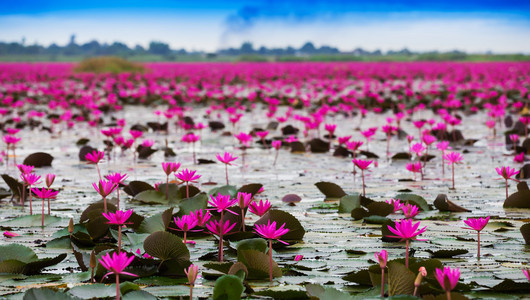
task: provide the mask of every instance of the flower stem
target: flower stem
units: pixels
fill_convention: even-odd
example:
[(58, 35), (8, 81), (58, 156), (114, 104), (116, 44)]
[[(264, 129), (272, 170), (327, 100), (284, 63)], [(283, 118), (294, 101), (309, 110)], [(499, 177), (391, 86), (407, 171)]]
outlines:
[(184, 236), (183, 243), (186, 244), (187, 236), (187, 231), (184, 231)]
[(269, 239), (269, 277), (271, 284), (273, 279), (272, 260), (272, 241), (273, 240)]
[(454, 191), (455, 187), (454, 174), (454, 162), (452, 165), (452, 188)]
[(275, 158), (274, 161), (273, 166), (275, 166), (278, 158), (279, 152), (279, 150), (276, 150)]
[(407, 269), (409, 265), (409, 241), (407, 238), (406, 243), (406, 256), (405, 265)]
[(381, 296), (383, 299), (384, 295), (384, 268), (381, 268)]
[(120, 292), (119, 279), (119, 275), (120, 274), (116, 273), (116, 300), (120, 300)]
[(100, 181), (102, 180), (101, 174), (99, 166), (100, 165), (96, 163), (96, 165)]
[(362, 180), (363, 190), (363, 197), (365, 197), (365, 182), (364, 175), (364, 171), (365, 170), (361, 169)]
[(106, 197), (103, 197), (104, 205), (104, 212), (107, 213), (107, 204)]
[[(218, 249), (219, 255), (219, 261), (222, 262), (223, 262), (223, 236), (222, 231), (221, 231), (219, 235), (219, 251)], [(223, 229), (219, 229), (221, 230)]]
[(506, 200), (508, 197), (508, 179), (505, 179), (505, 184), (506, 196)]
[(477, 231), (477, 247), (478, 245), (477, 250), (478, 248), (477, 253), (477, 258), (479, 261), (480, 257), (480, 231)]
[(225, 175), (227, 184), (226, 182), (226, 184), (229, 185), (229, 182), (227, 168), (227, 164), (225, 164)]
[(187, 181), (186, 184), (186, 189), (187, 195), (186, 193), (188, 199), (189, 197), (189, 181)]
[(241, 208), (242, 224), (242, 231), (245, 232), (245, 215), (244, 208)]
[(167, 175), (166, 178), (166, 201), (170, 200), (169, 199), (169, 175)]
[(31, 190), (31, 186), (28, 186), (29, 201), (30, 207), (30, 215), (32, 215), (32, 201)]
[(451, 300), (451, 291), (446, 291), (446, 298), (447, 300)]
[(189, 299), (192, 300), (193, 298), (193, 285), (190, 285), (190, 294)]
[(116, 191), (117, 191), (117, 210), (121, 209), (120, 208), (119, 204), (120, 205), (119, 190), (119, 183), (118, 183)]
[(119, 244), (118, 253), (121, 253), (121, 244), (122, 226), (120, 225), (118, 226), (119, 232)]
[(44, 227), (44, 210), (45, 200), (46, 199), (42, 198), (42, 203), (41, 218), (41, 226)]

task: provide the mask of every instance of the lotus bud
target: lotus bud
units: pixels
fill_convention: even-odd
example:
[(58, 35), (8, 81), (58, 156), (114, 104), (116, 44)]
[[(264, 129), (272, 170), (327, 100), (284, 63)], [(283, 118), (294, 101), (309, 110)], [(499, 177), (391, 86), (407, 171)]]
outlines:
[(90, 268), (94, 269), (95, 268), (97, 264), (96, 255), (95, 251), (93, 251), (91, 252), (90, 261)]
[(68, 229), (68, 231), (70, 235), (71, 236), (74, 230), (74, 222), (72, 217), (69, 222)]

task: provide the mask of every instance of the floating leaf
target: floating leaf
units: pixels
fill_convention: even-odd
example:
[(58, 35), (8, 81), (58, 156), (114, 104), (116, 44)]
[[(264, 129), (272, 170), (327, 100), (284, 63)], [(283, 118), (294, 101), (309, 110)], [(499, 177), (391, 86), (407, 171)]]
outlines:
[(112, 297), (116, 296), (116, 289), (115, 285), (107, 285), (99, 283), (95, 283), (93, 284), (75, 286), (68, 291), (72, 295), (79, 298), (83, 299), (102, 298)]
[(256, 183), (250, 183), (252, 184), (248, 184), (241, 186), (238, 190), (238, 192), (246, 193), (250, 193), (252, 196), (253, 197), (258, 193), (263, 186), (262, 184)]
[(31, 154), (24, 159), (23, 164), (26, 165), (34, 166), (36, 168), (47, 167), (51, 166), (54, 157), (47, 153), (41, 152), (37, 152)]
[(393, 160), (410, 160), (411, 158), (409, 153), (404, 152), (400, 152), (395, 154), (390, 158)]
[(152, 256), (160, 259), (164, 261), (171, 259), (183, 259), (189, 260), (190, 256), (189, 252), (187, 247), (179, 237), (168, 232), (163, 231), (159, 231), (153, 233), (145, 239), (144, 244), (144, 249), (148, 254)]
[(388, 280), (389, 290), (388, 292), (390, 296), (399, 295), (411, 295), (414, 291), (414, 283), (416, 275), (403, 265), (403, 264), (396, 262), (390, 262), (387, 264), (388, 270)]
[(424, 198), (418, 195), (412, 194), (399, 194), (394, 197), (395, 198), (401, 200), (401, 202), (413, 204), (423, 211), (427, 211), (431, 210), (428, 204)]
[(143, 191), (150, 190), (155, 190), (153, 186), (145, 182), (141, 181), (130, 181), (128, 185), (123, 188), (124, 191), (129, 195), (134, 197), (135, 196), (139, 193)]
[(316, 138), (314, 138), (309, 142), (310, 150), (313, 153), (325, 153), (329, 152), (329, 143), (320, 139)]
[(346, 275), (342, 277), (343, 280), (356, 283), (360, 285), (367, 286), (372, 286), (372, 282), (370, 278), (369, 271), (366, 269), (362, 270), (356, 271), (351, 272)]
[[(257, 279), (264, 279), (269, 278), (269, 255), (259, 251), (255, 250), (242, 250), (238, 252), (238, 257), (241, 257), (242, 263), (244, 263), (248, 270), (248, 279), (252, 280)], [(282, 275), (281, 269), (279, 268), (277, 263), (273, 260), (272, 264), (273, 272), (273, 277), (281, 277)]]
[(225, 274), (227, 274), (230, 269), (233, 265), (235, 263), (231, 262), (208, 262), (210, 263), (205, 263), (204, 266), (205, 267), (209, 269), (215, 270)]
[(527, 245), (530, 245), (530, 223), (525, 223), (527, 224), (522, 225), (520, 229), (520, 231), (525, 241), (526, 246)]
[(244, 281), (246, 277), (247, 278), (249, 273), (247, 267), (241, 262), (235, 262), (230, 268), (228, 272), (228, 274), (233, 275), (235, 275), (239, 277), (241, 281)]
[(360, 208), (360, 201), (359, 194), (355, 194), (353, 195), (347, 195), (340, 198), (338, 213), (352, 213), (353, 209)]
[(505, 279), (500, 283), (491, 288), (491, 290), (496, 292), (511, 293), (526, 293), (530, 292), (530, 282), (529, 282), (525, 280), (525, 282), (514, 282), (513, 280), (509, 279)]
[(288, 194), (283, 197), (282, 198), (282, 202), (287, 203), (290, 205), (294, 205), (297, 203), (301, 202), (302, 198), (299, 196), (295, 194)]
[(215, 285), (213, 291), (213, 300), (226, 300), (228, 299), (233, 300), (241, 299), (241, 295), (244, 291), (244, 287), (239, 277), (232, 275), (224, 275), (216, 280)]
[(530, 208), (530, 190), (519, 190), (519, 191), (512, 194), (506, 199), (503, 205), (503, 207), (508, 208), (508, 207), (517, 208)]
[(264, 253), (268, 247), (268, 244), (266, 240), (261, 238), (254, 238), (252, 239), (247, 239), (242, 241), (237, 244), (238, 257), (238, 261), (245, 263), (244, 258), (240, 253), (241, 251), (248, 250), (255, 250)]
[(374, 201), (367, 206), (368, 212), (370, 216), (380, 216), (384, 217), (394, 212), (394, 206), (385, 202), (378, 202)]
[(37, 261), (31, 262), (26, 265), (24, 269), (23, 274), (28, 275), (34, 275), (40, 273), (41, 270), (47, 267), (58, 264), (59, 263), (64, 260), (67, 256), (67, 255), (68, 254), (64, 253), (52, 258), (48, 258), (40, 259)]
[(306, 151), (305, 145), (298, 141), (296, 141), (291, 143), (290, 142), (291, 153), (305, 153)]
[(341, 187), (334, 183), (328, 182), (319, 182), (314, 185), (326, 196), (326, 200), (332, 200), (339, 199), (347, 195)]
[(383, 224), (389, 219), (383, 216), (375, 215), (370, 216), (364, 217), (364, 222), (368, 224)]
[(445, 249), (434, 251), (427, 249), (426, 251), (430, 253), (433, 258), (451, 258), (455, 256), (465, 254), (469, 252), (468, 250), (464, 249)]
[(219, 192), (222, 195), (229, 195), (233, 198), (237, 196), (237, 192), (238, 192), (236, 187), (232, 185), (225, 185), (223, 186), (218, 187), (211, 189), (208, 193), (208, 195), (218, 196)]
[(354, 299), (352, 296), (344, 292), (342, 292), (336, 289), (331, 287), (327, 287), (315, 284), (308, 284), (305, 286), (308, 295), (312, 298), (316, 298), (322, 300), (332, 299), (335, 300), (350, 300)]
[[(0, 221), (0, 225), (4, 226), (19, 227), (41, 227), (41, 221), (42, 217), (39, 213), (39, 215), (30, 215), (19, 217), (1, 222)], [(45, 215), (44, 218), (44, 226), (49, 226), (58, 223), (64, 219), (55, 216)]]
[(75, 300), (80, 298), (78, 298), (70, 295), (63, 292), (57, 291), (47, 288), (32, 288), (28, 290), (27, 290), (25, 294), (24, 295), (23, 300), (41, 300), (45, 299), (62, 300)]
[(139, 193), (135, 196), (134, 195), (134, 200), (147, 204), (168, 204), (169, 202), (166, 198), (166, 194), (156, 190), (147, 190)]
[(281, 239), (285, 241), (292, 240), (302, 240), (305, 233), (304, 229), (298, 220), (292, 215), (284, 211), (271, 209), (258, 220), (254, 224), (261, 224), (266, 225), (269, 219), (271, 223), (275, 221), (278, 227), (285, 223), (285, 228), (288, 228), (289, 230)]
[(27, 264), (28, 263), (39, 260), (34, 251), (28, 247), (18, 244), (7, 244), (9, 245), (0, 246), (0, 253), (3, 253), (0, 257), (0, 262), (7, 260), (16, 260)]
[(154, 300), (158, 299), (158, 298), (151, 294), (145, 291), (141, 290), (137, 291), (133, 291), (126, 294), (120, 299), (125, 300)]
[(163, 212), (154, 215), (150, 217), (143, 220), (139, 227), (137, 231), (139, 233), (153, 233), (159, 231), (165, 231), (169, 224), (172, 219), (173, 212), (173, 208), (169, 208)]
[(297, 290), (291, 289), (283, 290), (285, 289), (279, 290), (275, 290), (273, 287), (272, 289), (268, 289), (255, 292), (254, 294), (257, 295), (269, 297), (273, 299), (284, 300), (293, 299), (300, 300), (309, 299), (306, 291), (304, 290)]
[(369, 214), (367, 210), (361, 207), (360, 207), (353, 209), (351, 212), (351, 217), (355, 220), (359, 220), (363, 219), (368, 216), (369, 216)]
[(470, 212), (470, 210), (464, 208), (454, 203), (449, 200), (446, 194), (439, 194), (436, 198), (434, 202), (434, 206), (439, 210), (441, 211), (460, 212)]
[(185, 199), (181, 201), (178, 205), (180, 209), (178, 214), (180, 215), (178, 216), (186, 215), (193, 211), (195, 211), (199, 209), (206, 209), (207, 207), (208, 196), (203, 192), (202, 192), (188, 199)]
[[(86, 221), (91, 219), (91, 217), (96, 218), (101, 216), (104, 211), (104, 203), (102, 202), (98, 202), (90, 205), (82, 212), (80, 219), (80, 223), (82, 223)], [(112, 212), (114, 212), (118, 209), (113, 204), (109, 203), (107, 203), (107, 211)]]

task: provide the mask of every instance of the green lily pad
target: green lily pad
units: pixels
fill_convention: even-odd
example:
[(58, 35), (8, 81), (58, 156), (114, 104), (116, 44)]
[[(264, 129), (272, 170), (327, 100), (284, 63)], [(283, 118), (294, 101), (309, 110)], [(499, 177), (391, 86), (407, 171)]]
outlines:
[(199, 209), (205, 209), (207, 208), (208, 196), (204, 193), (200, 193), (190, 198), (182, 200), (178, 205), (180, 209), (178, 214), (180, 215), (178, 216), (186, 215), (190, 213)]
[(101, 298), (112, 297), (116, 296), (116, 285), (107, 285), (99, 283), (90, 284), (77, 286), (71, 288), (71, 289), (67, 292), (73, 296), (83, 299)]
[(370, 216), (379, 216), (384, 217), (394, 212), (394, 206), (385, 202), (382, 202), (374, 201), (367, 206), (368, 212)]
[[(240, 256), (242, 261), (240, 262), (244, 263), (248, 270), (248, 279), (252, 280), (257, 279), (265, 279), (269, 278), (269, 258), (268, 254), (255, 250), (242, 250), (238, 252), (238, 257)], [(282, 272), (277, 263), (273, 259), (272, 265), (273, 273), (273, 277), (282, 277)]]
[[(0, 223), (1, 226), (20, 227), (41, 227), (41, 220), (42, 216), (40, 214), (36, 215), (30, 215), (19, 217), (9, 220), (4, 221)], [(59, 217), (48, 215), (44, 215), (44, 226), (49, 226), (56, 223), (60, 222), (64, 219)]]
[(166, 286), (179, 285), (186, 284), (187, 282), (187, 278), (174, 278), (159, 276), (152, 276), (148, 277), (140, 278), (134, 281), (135, 283), (143, 285), (156, 286)]
[(123, 295), (133, 291), (137, 291), (140, 290), (140, 287), (136, 284), (129, 281), (125, 281), (125, 282), (120, 283), (120, 293)]
[(266, 240), (261, 238), (254, 238), (252, 239), (247, 239), (242, 241), (237, 244), (238, 257), (238, 261), (245, 263), (244, 258), (240, 253), (245, 250), (255, 250), (263, 253), (267, 250), (268, 246), (268, 244)]
[(181, 259), (183, 258), (189, 260), (190, 256), (189, 250), (183, 242), (179, 237), (168, 232), (163, 231), (159, 231), (153, 233), (145, 239), (144, 244), (144, 248), (147, 253), (152, 256), (160, 259), (164, 261), (171, 259)]
[(434, 251), (427, 249), (426, 251), (430, 253), (433, 258), (451, 258), (458, 255), (467, 254), (469, 251), (465, 249), (445, 249)]
[(47, 288), (33, 288), (28, 290), (27, 290), (23, 298), (25, 300), (40, 300), (44, 299), (65, 300), (74, 300), (81, 299), (66, 293), (58, 291), (55, 291), (51, 289)]
[[(256, 183), (250, 183), (252, 184), (248, 184), (241, 186), (238, 190), (238, 192), (246, 193), (250, 193), (252, 196), (253, 197), (256, 195), (263, 186), (262, 184)], [(237, 197), (237, 194), (236, 195)]]
[(292, 240), (302, 240), (305, 233), (304, 229), (298, 220), (292, 215), (284, 211), (279, 210), (271, 209), (258, 220), (255, 224), (267, 224), (269, 219), (271, 223), (275, 221), (278, 227), (285, 223), (285, 228), (289, 228), (289, 232), (288, 232), (280, 238), (285, 241)]
[(7, 244), (9, 245), (0, 246), (0, 253), (3, 253), (0, 257), (0, 262), (8, 260), (16, 260), (22, 262), (26, 264), (38, 260), (38, 258), (34, 251), (28, 247), (18, 244)]
[(223, 275), (216, 280), (215, 285), (213, 291), (213, 300), (226, 300), (228, 299), (233, 300), (241, 299), (241, 295), (244, 291), (244, 287), (241, 281), (238, 276), (232, 275)]
[(172, 207), (163, 212), (154, 215), (150, 217), (143, 220), (138, 229), (136, 233), (148, 233), (150, 234), (159, 231), (165, 231), (169, 225), (169, 224), (172, 219), (173, 211)]
[(134, 197), (135, 196), (139, 193), (143, 191), (150, 190), (155, 190), (153, 186), (148, 183), (141, 181), (130, 181), (128, 185), (122, 189), (127, 193), (127, 194)]
[(334, 183), (330, 182), (319, 182), (314, 185), (326, 196), (326, 200), (336, 200), (341, 198), (347, 195), (341, 187)]
[(302, 290), (296, 290), (292, 289), (286, 290), (279, 290), (269, 289), (265, 290), (259, 291), (253, 294), (263, 296), (269, 297), (275, 299), (284, 300), (293, 299), (300, 300), (309, 299), (306, 291)]
[(350, 213), (355, 209), (360, 207), (360, 201), (359, 194), (355, 194), (353, 195), (346, 195), (340, 198), (340, 200), (338, 212), (341, 213)]
[(238, 192), (236, 187), (232, 185), (225, 185), (223, 186), (218, 187), (211, 189), (208, 193), (208, 195), (216, 196), (220, 193), (222, 195), (229, 195), (233, 198), (237, 196), (237, 192)]
[(364, 222), (368, 224), (385, 224), (389, 219), (383, 216), (376, 215), (372, 215), (364, 218)]
[(351, 300), (355, 298), (347, 293), (343, 292), (331, 287), (327, 287), (315, 284), (308, 284), (305, 286), (308, 295), (313, 299), (314, 298), (322, 300), (330, 299), (337, 300)]
[(47, 267), (58, 264), (59, 263), (64, 260), (67, 256), (67, 255), (68, 254), (64, 253), (52, 258), (48, 258), (40, 259), (36, 261), (28, 263), (25, 267), (23, 273), (26, 275), (32, 275), (40, 273), (41, 270)]
[(414, 291), (414, 283), (416, 275), (402, 264), (397, 262), (391, 262), (387, 264), (388, 270), (388, 280), (389, 290), (388, 292), (390, 296), (399, 295), (411, 295)]
[(423, 211), (427, 211), (431, 210), (427, 202), (424, 198), (420, 196), (415, 194), (411, 194), (407, 193), (408, 194), (398, 194), (393, 198), (398, 199), (402, 201), (400, 202), (413, 204), (417, 206), (418, 206), (419, 209)]
[(169, 201), (166, 197), (165, 193), (155, 190), (146, 190), (141, 192), (134, 196), (134, 200), (147, 204), (167, 204), (170, 202)]
[(124, 295), (121, 299), (126, 300), (154, 300), (158, 299), (158, 298), (151, 294), (145, 291), (141, 290), (137, 291), (133, 291), (128, 293)]
[(233, 265), (235, 263), (231, 262), (211, 262), (204, 264), (204, 267), (221, 272), (222, 273), (227, 274), (230, 269)]

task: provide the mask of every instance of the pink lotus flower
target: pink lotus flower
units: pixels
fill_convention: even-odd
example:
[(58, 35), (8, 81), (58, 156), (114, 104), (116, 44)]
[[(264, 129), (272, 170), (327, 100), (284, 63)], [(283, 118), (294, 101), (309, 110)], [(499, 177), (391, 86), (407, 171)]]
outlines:
[(303, 259), (303, 255), (298, 254), (298, 255), (295, 256), (294, 261), (301, 261)]
[(238, 157), (233, 156), (231, 153), (227, 152), (225, 152), (222, 157), (219, 153), (217, 155), (216, 153), (216, 158), (221, 162), (225, 164), (225, 174), (227, 185), (229, 185), (228, 172), (227, 167), (229, 166), (227, 165), (232, 165), (231, 162), (236, 160)]
[(399, 199), (395, 199), (393, 198), (389, 200), (386, 200), (386, 203), (390, 204), (394, 206), (394, 213), (395, 213), (401, 210), (404, 205), (405, 204), (401, 203)]
[(339, 145), (342, 145), (348, 142), (352, 137), (353, 136), (342, 136), (344, 137), (339, 137), (338, 139)]
[(53, 184), (56, 177), (56, 175), (54, 174), (46, 174), (45, 179), (46, 185), (49, 189), (50, 188), (52, 184)]
[(444, 267), (443, 270), (442, 270), (438, 268), (435, 269), (435, 274), (434, 274), (437, 280), (442, 288), (446, 293), (447, 299), (450, 300), (451, 296), (450, 297), (451, 292), (456, 286), (458, 282), (460, 276), (460, 272), (458, 268), (452, 269), (448, 267)]
[(4, 234), (3, 232), (4, 237), (8, 238), (12, 238), (15, 237), (20, 236), (20, 234), (8, 231), (4, 231)]
[(221, 213), (221, 217), (222, 216), (225, 210), (235, 215), (239, 215), (238, 214), (228, 209), (230, 207), (237, 203), (239, 201), (235, 198), (231, 199), (230, 195), (221, 195), (219, 192), (217, 196), (210, 195), (211, 201), (209, 199), (207, 203), (215, 207), (217, 212)]
[(142, 256), (142, 253), (140, 249), (138, 248), (135, 252), (135, 253), (144, 258), (149, 259), (153, 259), (153, 257), (146, 253), (145, 252)]
[(167, 176), (168, 176), (173, 173), (177, 172), (181, 165), (180, 163), (172, 162), (162, 162), (162, 166), (163, 170)]
[(182, 141), (186, 143), (194, 143), (200, 140), (200, 136), (193, 133), (188, 133), (182, 137)]
[(255, 232), (264, 238), (269, 240), (269, 268), (270, 282), (272, 282), (273, 277), (272, 254), (272, 240), (275, 239), (282, 243), (287, 245), (289, 244), (279, 239), (282, 236), (288, 233), (289, 229), (285, 228), (285, 223), (278, 228), (275, 221), (271, 223), (269, 218), (267, 224), (257, 224), (253, 227), (255, 227)]
[(142, 131), (134, 130), (129, 130), (129, 134), (133, 137), (132, 138), (136, 140), (137, 139), (141, 137), (142, 137), (143, 133)]
[(124, 226), (123, 225), (127, 224), (126, 222), (132, 214), (134, 210), (130, 209), (132, 210), (123, 211), (117, 210), (114, 214), (113, 212), (103, 213), (101, 214), (108, 220), (107, 224)]
[(219, 236), (219, 249), (218, 253), (219, 257), (219, 261), (223, 261), (223, 236), (225, 235), (233, 229), (236, 224), (237, 223), (230, 224), (230, 220), (223, 221), (213, 220), (206, 224), (206, 228), (213, 234)]
[(199, 273), (198, 271), (199, 267), (196, 265), (191, 264), (188, 268), (184, 270), (185, 273), (188, 279), (188, 283), (190, 286), (190, 294), (189, 298), (190, 300), (193, 299), (193, 289), (194, 285)]
[(22, 139), (11, 135), (4, 135), (2, 139), (8, 146), (11, 145), (15, 145)]
[(529, 269), (525, 268), (521, 271), (523, 271), (523, 273), (530, 282), (530, 274)]
[(387, 237), (398, 238), (406, 241), (406, 262), (405, 264), (408, 269), (409, 253), (409, 244), (410, 240), (418, 240), (416, 237), (426, 231), (426, 226), (420, 229), (418, 229), (420, 222), (414, 223), (414, 225), (410, 219), (401, 219), (395, 221), (395, 228), (393, 228), (389, 225), (387, 225), (388, 229), (395, 235), (390, 235)]
[(189, 183), (198, 183), (197, 179), (198, 180), (201, 176), (202, 175), (195, 175), (196, 171), (194, 170), (192, 171), (187, 169), (187, 168), (174, 175), (183, 182), (186, 182), (186, 186), (187, 198), (189, 198)]
[(524, 163), (525, 158), (524, 154), (526, 153), (522, 152), (514, 156), (514, 162), (519, 163)]
[(416, 205), (408, 204), (408, 203), (402, 207), (403, 212), (406, 218), (408, 219), (413, 218), (417, 215), (419, 214), (419, 209)]
[(252, 136), (246, 133), (242, 132), (239, 132), (241, 133), (235, 135), (235, 136), (239, 141), (242, 145), (249, 146), (251, 141), (252, 141)]
[[(37, 181), (42, 177), (40, 176), (39, 176), (34, 173), (24, 173), (20, 175), (20, 176), (24, 184), (24, 186), (28, 186), (31, 190), (31, 186), (36, 185), (34, 184), (41, 183)], [(32, 200), (31, 193), (29, 193), (30, 211), (30, 215), (32, 215)], [(25, 193), (25, 188), (24, 191)]]
[(113, 252), (111, 257), (109, 253), (105, 254), (99, 261), (103, 267), (105, 267), (109, 272), (102, 277), (105, 278), (110, 274), (114, 273), (116, 278), (116, 299), (119, 300), (120, 298), (119, 275), (122, 274), (134, 277), (137, 277), (137, 275), (127, 272), (122, 271), (134, 260), (134, 256), (128, 257), (125, 252), (121, 252), (117, 254)]
[(211, 218), (211, 216), (210, 212), (206, 210), (199, 209), (193, 212), (190, 212), (190, 216), (191, 214), (196, 220), (197, 218), (197, 225), (202, 227), (205, 226), (206, 222)]
[(154, 144), (155, 142), (153, 141), (155, 140), (147, 139), (142, 142), (141, 146), (145, 148), (151, 148)]
[(101, 180), (96, 184), (97, 183), (92, 183), (93, 186), (96, 191), (102, 196), (104, 203), (104, 212), (107, 212), (107, 206), (106, 197), (111, 193), (117, 188), (116, 184), (110, 181), (102, 180)]
[(87, 153), (85, 156), (86, 161), (87, 160), (89, 164), (98, 164), (104, 157), (104, 152), (98, 151), (99, 150), (95, 150), (91, 153)]
[(267, 213), (271, 206), (271, 203), (267, 199), (264, 203), (263, 200), (260, 200), (258, 204), (258, 202), (251, 202), (249, 205), (249, 211), (261, 217), (266, 213)]
[(181, 217), (174, 217), (174, 222), (178, 228), (170, 228), (172, 229), (184, 232), (184, 236), (183, 243), (187, 244), (187, 232), (190, 231), (202, 231), (200, 230), (191, 230), (194, 228), (198, 225), (198, 220), (196, 216), (192, 214), (188, 215), (184, 215)]
[(374, 253), (374, 254), (376, 258), (379, 263), (381, 270), (381, 297), (384, 297), (384, 270), (386, 267), (387, 262), (388, 254), (386, 250), (382, 250), (381, 252), (377, 253), (378, 252)]
[[(59, 191), (55, 191), (47, 188), (43, 188), (40, 190), (37, 188), (31, 188), (31, 192), (33, 192), (38, 198), (42, 199), (41, 223), (41, 226), (44, 227), (44, 205), (45, 199), (48, 199), (48, 207), (49, 205), (49, 199), (55, 199)], [(50, 209), (49, 207), (49, 211), (50, 213)]]
[(512, 180), (517, 182), (517, 180), (510, 177), (517, 175), (520, 172), (514, 169), (516, 168), (511, 168), (508, 166), (502, 166), (504, 167), (496, 168), (495, 167), (496, 172), (505, 179), (505, 183), (506, 199), (508, 198), (508, 180)]
[(410, 149), (411, 152), (413, 152), (419, 157), (421, 156), (422, 152), (426, 150), (426, 148), (422, 145), (424, 144), (419, 143), (414, 143)]
[(282, 145), (282, 141), (280, 140), (276, 140), (271, 142), (272, 147), (276, 149), (277, 150), (279, 150), (280, 149)]
[(416, 180), (416, 173), (421, 173), (422, 171), (422, 166), (420, 161), (412, 163), (407, 163), (406, 165), (406, 169), (411, 172), (413, 172), (414, 176), (414, 180)]
[(455, 189), (454, 182), (454, 165), (457, 164), (461, 163), (461, 162), (463, 159), (463, 155), (459, 153), (455, 152), (451, 152), (443, 156), (443, 158), (448, 161), (448, 165), (449, 163), (452, 167), (452, 189)]
[(22, 174), (28, 174), (33, 172), (34, 168), (34, 166), (28, 165), (18, 164), (17, 167)]
[(132, 214), (133, 210), (122, 211), (118, 210), (114, 213), (110, 212), (101, 214), (108, 220), (107, 224), (116, 225), (118, 225), (118, 237), (119, 235), (118, 244), (118, 252), (121, 252), (121, 237), (122, 227), (126, 224), (131, 224), (126, 222)]
[(469, 218), (463, 222), (469, 227), (469, 228), (477, 231), (477, 243), (478, 245), (477, 250), (477, 259), (480, 259), (480, 233), (487, 224), (489, 222), (490, 216), (489, 216), (485, 218)]
[(365, 183), (364, 172), (373, 161), (374, 160), (367, 160), (357, 159), (353, 159), (352, 161), (355, 165), (361, 169), (362, 182), (363, 188), (363, 196), (365, 196)]

